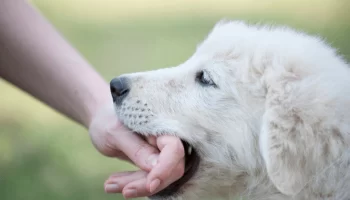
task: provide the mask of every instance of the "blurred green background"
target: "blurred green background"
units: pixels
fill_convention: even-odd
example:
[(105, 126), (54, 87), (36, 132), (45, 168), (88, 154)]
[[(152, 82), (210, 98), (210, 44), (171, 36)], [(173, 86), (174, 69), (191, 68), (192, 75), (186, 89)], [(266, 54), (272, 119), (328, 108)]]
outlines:
[[(54, 25), (108, 81), (113, 77), (122, 73), (146, 70), (177, 65), (187, 59), (193, 52), (196, 46), (207, 34), (218, 19), (242, 19), (254, 22), (265, 22), (288, 25), (324, 37), (350, 61), (350, 0), (276, 0), (272, 1), (262, 0), (234, 0), (226, 1), (214, 0), (174, 0), (170, 1), (156, 0), (32, 0), (32, 2)], [(86, 130), (8, 84), (0, 80), (0, 149), (0, 200), (54, 200), (59, 199), (82, 200), (93, 200), (122, 199), (121, 195), (106, 195), (103, 190), (103, 182), (110, 173), (132, 168), (132, 166), (114, 159), (104, 157), (95, 151), (91, 144)]]

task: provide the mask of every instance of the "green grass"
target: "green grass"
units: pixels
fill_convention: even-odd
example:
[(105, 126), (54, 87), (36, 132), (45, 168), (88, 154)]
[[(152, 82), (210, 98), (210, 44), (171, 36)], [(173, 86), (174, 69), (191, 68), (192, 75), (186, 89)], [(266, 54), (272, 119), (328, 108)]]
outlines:
[[(193, 52), (197, 44), (205, 37), (217, 20), (222, 18), (243, 19), (255, 22), (259, 21), (286, 24), (305, 31), (323, 36), (349, 60), (350, 56), (350, 26), (349, 1), (345, 0), (330, 1), (330, 0), (301, 2), (301, 0), (295, 1), (252, 1), (208, 1), (177, 1), (173, 4), (169, 3), (160, 6), (164, 1), (157, 0), (147, 1), (113, 1), (109, 0), (97, 1), (67, 0), (57, 1), (33, 0), (34, 3), (57, 28), (108, 81), (113, 77), (123, 73), (174, 66), (186, 60)], [(0, 200), (48, 200), (69, 199), (73, 200), (112, 199), (122, 199), (120, 195), (108, 195), (103, 192), (103, 181), (110, 173), (122, 170), (131, 169), (131, 165), (114, 159), (104, 157), (97, 153), (91, 144), (86, 130), (68, 120), (64, 117), (20, 91), (5, 82), (0, 82), (1, 97), (0, 104)]]

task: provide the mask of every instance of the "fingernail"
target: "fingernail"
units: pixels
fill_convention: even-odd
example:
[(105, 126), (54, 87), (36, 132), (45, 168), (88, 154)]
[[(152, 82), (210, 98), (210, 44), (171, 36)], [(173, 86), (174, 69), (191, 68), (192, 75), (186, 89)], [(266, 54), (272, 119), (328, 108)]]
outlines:
[(153, 166), (155, 166), (157, 163), (158, 159), (158, 155), (154, 154), (151, 155), (151, 157), (150, 155), (146, 161), (147, 164)]
[(132, 198), (137, 197), (137, 190), (133, 189), (128, 189), (130, 190), (126, 190), (124, 194), (124, 197), (127, 198)]
[(112, 192), (117, 192), (117, 191), (119, 188), (118, 184), (112, 183), (114, 184), (107, 184), (105, 187), (105, 192), (109, 193)]
[(158, 188), (160, 184), (160, 180), (158, 179), (156, 179), (152, 181), (150, 185), (150, 191), (151, 193), (155, 192), (157, 188)]

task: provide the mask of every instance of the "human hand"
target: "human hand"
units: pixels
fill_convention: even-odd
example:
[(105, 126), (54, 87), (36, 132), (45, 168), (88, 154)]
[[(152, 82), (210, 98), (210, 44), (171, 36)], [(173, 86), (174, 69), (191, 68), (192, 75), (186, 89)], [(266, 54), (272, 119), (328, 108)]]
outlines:
[[(149, 196), (156, 193), (168, 186), (182, 176), (184, 172), (184, 155), (183, 148), (177, 148), (177, 146), (183, 146), (178, 144), (179, 139), (173, 136), (161, 136), (157, 138), (153, 137), (148, 138), (149, 143), (157, 146), (161, 151), (158, 159), (158, 163), (154, 163), (154, 168), (149, 172), (142, 170), (125, 172), (121, 172), (111, 175), (105, 183), (105, 188), (108, 188), (107, 193), (123, 193), (124, 197), (128, 198), (141, 197)], [(114, 184), (118, 184), (118, 188), (108, 187), (116, 185)], [(168, 158), (169, 154), (173, 156), (173, 158)]]
[(181, 177), (184, 172), (184, 148), (180, 139), (170, 136), (148, 137), (146, 141), (123, 126), (116, 116), (112, 104), (107, 104), (107, 106), (99, 110), (93, 118), (89, 131), (92, 142), (99, 152), (106, 156), (113, 157), (129, 161), (137, 166), (142, 170), (131, 172), (123, 172), (112, 175), (105, 183), (105, 191), (109, 193), (123, 193), (125, 198), (131, 198), (149, 196), (163, 189)]

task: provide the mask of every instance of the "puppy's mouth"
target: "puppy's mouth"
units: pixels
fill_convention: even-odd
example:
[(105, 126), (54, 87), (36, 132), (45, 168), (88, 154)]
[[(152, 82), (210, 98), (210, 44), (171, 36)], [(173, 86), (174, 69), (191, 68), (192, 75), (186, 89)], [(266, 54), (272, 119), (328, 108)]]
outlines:
[(180, 194), (180, 188), (185, 184), (194, 176), (198, 169), (200, 161), (200, 158), (198, 154), (194, 148), (187, 142), (183, 140), (182, 140), (185, 150), (185, 170), (184, 174), (181, 178), (174, 182), (164, 189), (153, 195), (149, 197), (150, 199), (155, 198), (163, 198), (173, 196)]
[[(167, 187), (153, 195), (148, 197), (151, 199), (165, 199), (168, 197), (172, 197), (176, 196), (181, 193), (181, 189), (196, 173), (199, 167), (200, 161), (201, 160), (198, 153), (189, 142), (188, 142), (182, 138), (180, 138), (183, 144), (185, 151), (185, 171), (183, 176), (179, 179), (171, 184)], [(140, 119), (139, 113), (135, 114), (135, 113), (128, 114), (124, 113), (120, 113), (120, 109), (129, 109), (129, 107), (119, 108), (117, 112), (118, 117), (121, 119), (122, 123), (132, 131), (142, 137), (149, 135), (147, 132), (143, 132), (141, 127), (147, 122), (141, 121), (136, 121)], [(135, 108), (136, 109), (142, 110), (142, 108)], [(147, 117), (149, 121), (149, 117), (147, 116)]]

